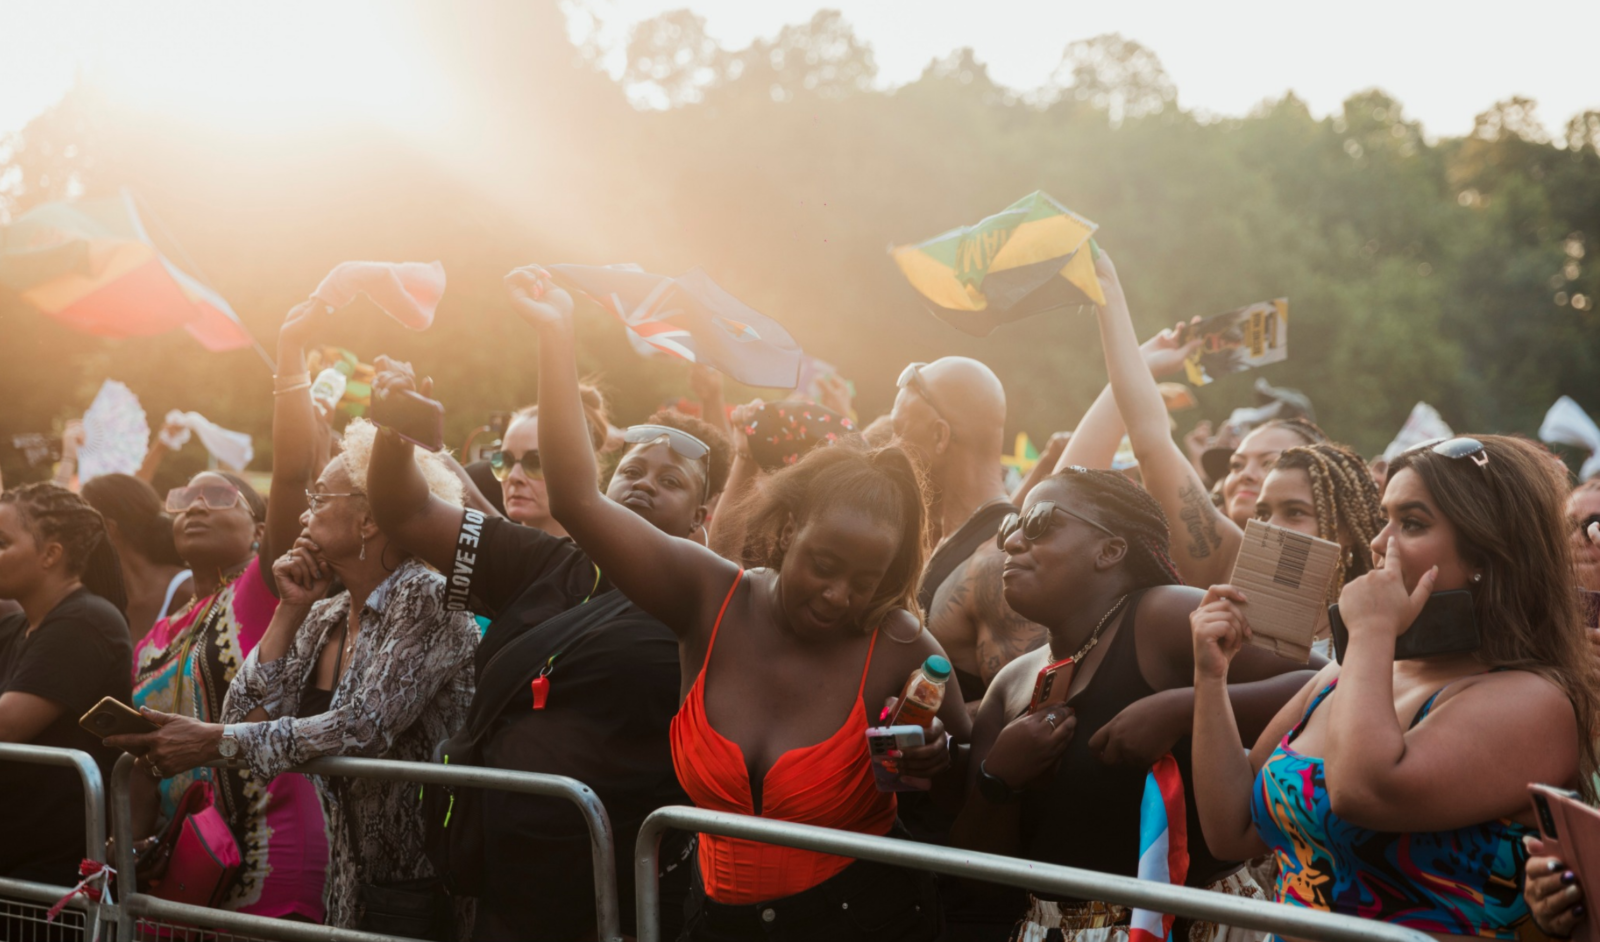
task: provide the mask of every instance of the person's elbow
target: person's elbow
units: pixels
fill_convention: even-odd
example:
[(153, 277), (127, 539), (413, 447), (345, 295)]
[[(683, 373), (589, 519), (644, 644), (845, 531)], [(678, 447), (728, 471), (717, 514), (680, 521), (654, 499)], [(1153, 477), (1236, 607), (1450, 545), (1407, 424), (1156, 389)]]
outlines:
[(1384, 831), (1413, 831), (1410, 815), (1400, 813), (1404, 805), (1403, 796), (1380, 776), (1327, 775), (1325, 779), (1331, 812), (1350, 824), (1369, 830)]

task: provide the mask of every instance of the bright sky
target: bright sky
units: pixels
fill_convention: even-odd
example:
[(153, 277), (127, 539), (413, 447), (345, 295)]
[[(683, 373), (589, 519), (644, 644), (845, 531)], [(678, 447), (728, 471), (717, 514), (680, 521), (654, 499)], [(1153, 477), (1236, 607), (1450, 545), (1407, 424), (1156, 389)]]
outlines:
[[(1577, 37), (1600, 35), (1600, 4), (1590, 0), (1525, 0), (1512, 6), (1384, 0), (1195, 3), (1191, 0), (986, 0), (834, 0), (826, 4), (796, 0), (567, 0), (598, 12), (608, 24), (601, 37), (619, 52), (629, 24), (686, 4), (706, 17), (711, 35), (733, 49), (829, 6), (840, 10), (874, 49), (883, 84), (892, 86), (915, 78), (929, 60), (969, 44), (999, 82), (1024, 91), (1044, 83), (1070, 41), (1116, 31), (1155, 50), (1176, 82), (1182, 106), (1220, 115), (1236, 115), (1291, 88), (1324, 115), (1354, 91), (1378, 85), (1392, 94), (1436, 136), (1465, 133), (1477, 112), (1512, 94), (1537, 98), (1546, 124), (1555, 132), (1577, 111), (1600, 107), (1600, 85)], [(398, 123), (420, 106), (444, 106), (450, 90), (428, 57), (422, 34), (400, 4), (378, 0), (275, 0), (270, 5), (188, 0), (5, 0), (0, 3), (0, 132), (16, 129), (60, 96), (80, 69), (95, 75), (137, 101), (203, 110), (223, 120), (335, 114), (353, 110)]]

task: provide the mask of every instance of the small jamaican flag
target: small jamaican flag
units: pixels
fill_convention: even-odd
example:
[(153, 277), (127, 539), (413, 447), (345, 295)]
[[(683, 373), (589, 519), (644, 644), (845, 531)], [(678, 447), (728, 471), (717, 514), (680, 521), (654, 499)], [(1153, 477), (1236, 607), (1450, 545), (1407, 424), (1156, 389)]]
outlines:
[(893, 257), (914, 288), (924, 296), (932, 313), (954, 327), (975, 336), (987, 336), (996, 326), (1051, 310), (1105, 303), (1094, 269), (1092, 239), (1096, 224), (1074, 213), (1040, 190), (1035, 192), (973, 226), (957, 228), (922, 243), (893, 249)]

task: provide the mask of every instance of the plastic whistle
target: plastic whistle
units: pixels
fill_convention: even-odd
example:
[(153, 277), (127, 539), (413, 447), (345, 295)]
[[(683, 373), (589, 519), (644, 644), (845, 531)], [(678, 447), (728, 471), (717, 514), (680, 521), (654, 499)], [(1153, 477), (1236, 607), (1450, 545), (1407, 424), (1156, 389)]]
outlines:
[(545, 709), (550, 687), (548, 676), (542, 674), (531, 681), (532, 707), (536, 711)]

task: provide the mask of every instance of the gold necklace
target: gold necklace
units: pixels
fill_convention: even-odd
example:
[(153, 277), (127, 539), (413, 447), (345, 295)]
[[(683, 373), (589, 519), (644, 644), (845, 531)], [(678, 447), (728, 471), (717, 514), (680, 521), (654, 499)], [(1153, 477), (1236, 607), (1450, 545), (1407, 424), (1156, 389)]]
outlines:
[(1100, 620), (1090, 637), (1080, 650), (1070, 659), (1073, 663), (1081, 663), (1083, 658), (1096, 646), (1103, 630), (1109, 621), (1121, 608), (1128, 598), (1128, 594), (1125, 594), (1116, 601)]

